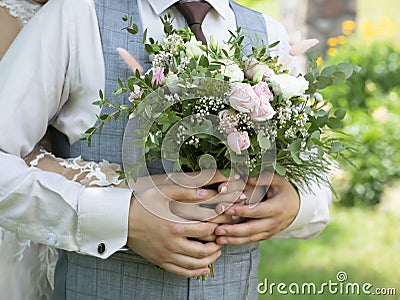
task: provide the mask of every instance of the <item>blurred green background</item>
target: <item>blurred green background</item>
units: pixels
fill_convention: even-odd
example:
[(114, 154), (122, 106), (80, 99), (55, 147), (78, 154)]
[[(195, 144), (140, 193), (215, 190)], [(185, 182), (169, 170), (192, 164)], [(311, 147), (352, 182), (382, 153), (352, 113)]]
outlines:
[[(370, 283), (372, 293), (378, 288), (395, 288), (398, 295), (351, 295), (344, 293), (330, 293), (325, 287), (325, 293), (320, 295), (306, 295), (280, 294), (275, 286), (272, 295), (270, 289), (259, 299), (400, 299), (400, 180), (400, 50), (400, 22), (398, 18), (398, 0), (357, 0), (356, 29), (354, 33), (343, 37), (335, 36), (328, 40), (328, 51), (323, 56), (321, 66), (347, 61), (362, 67), (361, 72), (351, 81), (327, 90), (324, 97), (332, 102), (333, 106), (346, 108), (347, 113), (344, 131), (351, 133), (357, 145), (358, 155), (352, 159), (355, 167), (342, 162), (340, 170), (333, 176), (332, 181), (337, 192), (332, 208), (330, 224), (319, 236), (311, 240), (270, 240), (262, 242), (262, 257), (259, 273), (259, 282), (296, 284), (313, 283), (318, 287), (323, 283), (338, 282), (337, 277), (338, 272), (346, 272), (347, 280), (343, 283), (357, 283), (360, 287), (365, 283)], [(278, 20), (282, 20), (281, 0), (241, 0), (240, 3), (270, 15)]]

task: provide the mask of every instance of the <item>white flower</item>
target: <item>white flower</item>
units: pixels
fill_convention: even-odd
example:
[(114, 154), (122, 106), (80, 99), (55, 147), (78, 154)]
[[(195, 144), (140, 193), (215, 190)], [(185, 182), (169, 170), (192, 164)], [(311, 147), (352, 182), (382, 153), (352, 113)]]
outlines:
[(308, 89), (309, 83), (305, 78), (301, 76), (297, 77), (287, 74), (281, 74), (273, 76), (269, 80), (276, 94), (281, 94), (284, 99), (289, 99), (296, 96), (300, 96), (304, 94), (307, 89)]
[(205, 53), (201, 47), (202, 45), (202, 43), (198, 41), (193, 37), (192, 37), (190, 41), (185, 43), (185, 51), (187, 56), (190, 57), (199, 58), (202, 54), (206, 54)]
[(241, 69), (236, 63), (229, 59), (224, 59), (220, 61), (219, 62), (223, 64), (221, 67), (221, 74), (230, 78), (230, 82), (242, 82), (244, 79), (244, 73)]

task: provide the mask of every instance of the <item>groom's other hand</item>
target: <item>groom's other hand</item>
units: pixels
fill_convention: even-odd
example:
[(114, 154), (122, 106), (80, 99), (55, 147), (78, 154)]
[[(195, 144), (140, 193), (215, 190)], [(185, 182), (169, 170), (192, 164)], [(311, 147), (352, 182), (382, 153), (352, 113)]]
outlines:
[(172, 199), (190, 201), (196, 201), (207, 198), (205, 190), (181, 187), (174, 184), (167, 184), (138, 193), (132, 198), (130, 210), (128, 232), (128, 239), (127, 246), (131, 249), (151, 262), (174, 274), (186, 277), (194, 277), (207, 274), (209, 273), (208, 265), (214, 262), (221, 255), (220, 246), (215, 243), (216, 237), (214, 233), (217, 225), (212, 223), (204, 222), (195, 222), (186, 220), (175, 215), (170, 211), (169, 205)]
[[(228, 244), (237, 245), (264, 240), (269, 238), (278, 233), (290, 225), (296, 217), (299, 210), (300, 202), (299, 194), (293, 186), (284, 178), (278, 175), (274, 175), (269, 173), (263, 173), (258, 179), (248, 178), (248, 198), (251, 204), (247, 205), (233, 205), (223, 213), (232, 216), (246, 218), (243, 223), (231, 225), (221, 225), (217, 227), (215, 233), (217, 236), (216, 242), (221, 245)], [(265, 194), (266, 189), (266, 200), (261, 201), (260, 197)]]

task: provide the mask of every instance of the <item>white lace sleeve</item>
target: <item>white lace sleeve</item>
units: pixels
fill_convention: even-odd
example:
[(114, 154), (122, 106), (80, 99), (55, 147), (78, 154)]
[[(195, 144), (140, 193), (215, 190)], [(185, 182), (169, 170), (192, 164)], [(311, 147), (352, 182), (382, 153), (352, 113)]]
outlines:
[(36, 167), (40, 160), (47, 156), (56, 161), (62, 166), (67, 169), (71, 169), (77, 171), (72, 180), (77, 181), (87, 186), (98, 186), (103, 187), (110, 186), (114, 185), (114, 186), (118, 185), (123, 181), (119, 179), (119, 173), (118, 173), (121, 169), (119, 165), (114, 163), (109, 163), (108, 161), (104, 160), (98, 163), (90, 161), (89, 162), (84, 160), (79, 156), (79, 157), (67, 159), (63, 159), (57, 158), (52, 154), (43, 149), (40, 149), (38, 154), (33, 160), (29, 162), (30, 166)]
[(22, 24), (26, 24), (41, 7), (42, 5), (39, 4), (32, 1), (26, 0), (0, 0), (0, 6), (5, 7), (9, 9), (11, 15), (18, 18), (20, 21), (21, 19)]

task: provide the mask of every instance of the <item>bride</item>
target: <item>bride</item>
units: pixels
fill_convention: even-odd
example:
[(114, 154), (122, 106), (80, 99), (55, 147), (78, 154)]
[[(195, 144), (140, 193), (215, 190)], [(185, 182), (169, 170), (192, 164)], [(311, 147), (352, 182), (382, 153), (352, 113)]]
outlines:
[[(19, 239), (16, 234), (12, 233), (0, 228), (0, 271), (1, 269), (0, 284), (1, 298), (10, 300), (41, 299), (50, 299), (53, 279), (52, 276), (57, 256), (57, 252), (46, 246), (36, 244), (30, 241), (24, 241)], [(22, 28), (47, 0), (0, 0), (0, 42), (0, 61), (3, 56), (14, 39)]]

